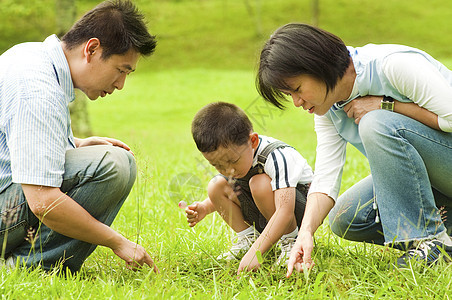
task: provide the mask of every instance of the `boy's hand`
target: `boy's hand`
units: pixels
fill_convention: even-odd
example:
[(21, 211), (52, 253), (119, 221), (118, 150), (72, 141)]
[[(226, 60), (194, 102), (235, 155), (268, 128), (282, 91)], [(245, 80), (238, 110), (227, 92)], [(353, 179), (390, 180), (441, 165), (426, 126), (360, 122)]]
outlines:
[(193, 227), (198, 223), (208, 214), (207, 209), (203, 203), (204, 202), (194, 202), (194, 203), (190, 205), (185, 209), (187, 219), (187, 223), (188, 221), (190, 227)]
[(242, 259), (239, 265), (238, 269), (237, 274), (239, 274), (243, 271), (254, 271), (258, 269), (261, 265), (258, 261), (257, 257), (256, 252), (253, 247), (251, 247)]

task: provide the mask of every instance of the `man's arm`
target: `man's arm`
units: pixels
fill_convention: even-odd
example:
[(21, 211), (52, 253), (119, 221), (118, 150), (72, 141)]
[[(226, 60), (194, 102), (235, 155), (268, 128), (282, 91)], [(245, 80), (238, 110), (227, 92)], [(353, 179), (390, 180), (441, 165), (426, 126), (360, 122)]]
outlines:
[(31, 211), (49, 228), (63, 235), (86, 242), (111, 248), (121, 259), (125, 260), (128, 266), (133, 269), (146, 264), (154, 268), (154, 271), (159, 272), (153, 261), (143, 247), (135, 243), (128, 240), (120, 234), (108, 226), (100, 222), (90, 215), (87, 211), (71, 198), (62, 192), (59, 188), (51, 187), (22, 184), (23, 190)]

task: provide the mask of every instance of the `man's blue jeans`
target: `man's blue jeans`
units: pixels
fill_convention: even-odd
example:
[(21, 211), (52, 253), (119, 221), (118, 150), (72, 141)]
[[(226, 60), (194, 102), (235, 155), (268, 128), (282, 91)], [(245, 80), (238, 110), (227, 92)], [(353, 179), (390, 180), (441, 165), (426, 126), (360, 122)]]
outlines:
[[(95, 218), (106, 225), (110, 226), (128, 195), (136, 178), (136, 167), (134, 157), (124, 149), (118, 147), (98, 145), (68, 150), (66, 154), (65, 170), (61, 191), (69, 196), (79, 204)], [(1, 214), (0, 246), (6, 240), (6, 248), (4, 252), (6, 256), (11, 255), (25, 262), (27, 266), (39, 266), (48, 270), (60, 263), (72, 271), (78, 271), (86, 258), (94, 251), (97, 246), (64, 236), (50, 229), (39, 221), (29, 208), (20, 184), (13, 184), (0, 194)], [(36, 234), (37, 238), (34, 245), (25, 240), (29, 227), (37, 230)]]
[[(371, 171), (371, 175), (357, 183), (341, 195), (329, 215), (330, 227), (334, 233), (344, 238), (355, 241), (363, 241), (379, 244), (390, 244), (403, 249), (409, 246), (415, 241), (433, 238), (447, 229), (449, 236), (452, 231), (452, 133), (438, 131), (400, 114), (382, 110), (376, 110), (366, 114), (360, 121), (359, 132), (365, 148)], [(374, 198), (379, 211), (374, 209)], [(377, 214), (381, 222), (376, 222)]]

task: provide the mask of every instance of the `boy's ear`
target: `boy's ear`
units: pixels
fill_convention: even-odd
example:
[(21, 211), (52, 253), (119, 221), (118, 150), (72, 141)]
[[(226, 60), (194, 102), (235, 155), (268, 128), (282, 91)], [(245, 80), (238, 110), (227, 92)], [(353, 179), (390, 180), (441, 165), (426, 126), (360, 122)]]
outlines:
[(250, 134), (250, 138), (251, 144), (253, 149), (257, 149), (257, 148), (259, 144), (259, 138), (257, 133), (255, 132), (251, 133)]

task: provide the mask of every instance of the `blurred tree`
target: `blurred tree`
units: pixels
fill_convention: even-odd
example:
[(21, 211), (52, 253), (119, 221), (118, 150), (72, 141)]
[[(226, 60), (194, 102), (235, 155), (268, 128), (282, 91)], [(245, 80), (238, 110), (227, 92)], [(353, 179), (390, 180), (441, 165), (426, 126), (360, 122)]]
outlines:
[[(76, 91), (76, 98), (69, 106), (71, 117), (71, 124), (74, 135), (78, 137), (86, 137), (92, 135), (92, 132), (87, 109), (87, 99), (85, 95), (77, 89)], [(76, 6), (75, 0), (56, 0), (56, 16), (57, 34), (60, 38), (70, 29), (74, 22), (76, 17)]]
[(32, 1), (28, 0), (0, 0), (0, 52), (2, 52), (17, 44), (24, 42), (37, 41), (42, 41), (51, 33), (55, 32), (55, 24), (54, 17), (55, 11), (52, 9), (48, 9), (50, 3), (53, 4), (55, 0), (36, 0)]
[(319, 0), (312, 0), (312, 25), (318, 27), (319, 25), (319, 13), (320, 15), (319, 6)]
[(250, 0), (244, 0), (244, 3), (248, 13), (254, 20), (255, 24), (255, 28), (256, 34), (260, 38), (263, 34), (261, 18), (261, 0), (255, 0), (256, 4), (255, 3), (255, 8), (254, 10), (252, 6), (249, 1)]

